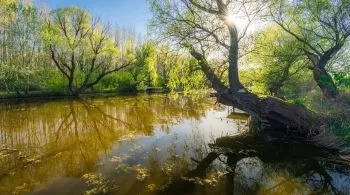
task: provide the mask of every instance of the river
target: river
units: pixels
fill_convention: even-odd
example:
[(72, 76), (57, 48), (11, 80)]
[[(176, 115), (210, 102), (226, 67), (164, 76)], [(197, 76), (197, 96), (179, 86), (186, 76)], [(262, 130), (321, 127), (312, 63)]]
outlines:
[[(215, 147), (216, 143), (220, 144), (219, 138), (233, 138), (244, 135), (248, 132), (249, 123), (245, 115), (235, 111), (230, 108), (216, 103), (215, 99), (205, 95), (189, 95), (147, 95), (87, 98), (71, 100), (41, 100), (0, 103), (0, 194), (163, 194), (276, 194), (302, 194), (323, 193), (350, 194), (350, 173), (348, 167), (310, 157), (295, 156), (293, 151), (308, 147), (285, 144), (273, 144), (266, 147), (265, 143), (255, 139), (246, 143), (246, 136), (240, 141), (245, 149), (236, 153), (234, 159), (231, 154), (234, 149), (230, 146), (225, 149)], [(201, 170), (197, 166), (214, 150), (220, 150), (221, 154)], [(233, 165), (231, 161), (242, 154), (240, 152), (250, 153), (244, 158), (240, 158)], [(187, 177), (190, 171), (195, 177)], [(251, 145), (258, 145), (261, 150)]]

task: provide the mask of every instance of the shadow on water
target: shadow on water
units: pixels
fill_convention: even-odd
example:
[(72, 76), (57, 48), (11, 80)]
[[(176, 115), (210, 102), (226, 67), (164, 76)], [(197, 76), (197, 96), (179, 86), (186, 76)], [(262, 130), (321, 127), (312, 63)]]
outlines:
[(33, 194), (350, 194), (350, 173), (348, 160), (342, 156), (339, 150), (331, 149), (296, 139), (287, 139), (273, 135), (253, 135), (249, 133), (247, 117), (241, 113), (232, 113), (230, 108), (214, 104), (215, 100), (205, 96), (191, 97), (158, 95), (146, 96), (91, 98), (76, 100), (48, 101), (37, 103), (1, 104), (0, 114), (0, 194), (24, 193)]
[[(193, 169), (184, 174), (183, 177), (176, 179), (157, 192), (159, 194), (173, 194), (184, 189), (183, 193), (196, 194), (210, 194), (214, 193), (225, 194), (350, 194), (350, 160), (339, 155), (339, 151), (332, 150), (303, 141), (272, 137), (267, 135), (254, 135), (245, 133), (240, 135), (223, 137), (216, 139), (214, 143), (210, 144), (211, 152)], [(218, 160), (226, 167), (219, 180), (220, 185), (211, 188), (203, 184), (211, 170), (212, 163)]]

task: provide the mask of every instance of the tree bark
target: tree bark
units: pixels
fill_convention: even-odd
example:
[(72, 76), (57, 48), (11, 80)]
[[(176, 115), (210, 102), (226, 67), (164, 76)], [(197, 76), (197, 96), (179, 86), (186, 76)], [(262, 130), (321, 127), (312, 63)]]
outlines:
[(236, 27), (233, 25), (228, 25), (230, 34), (230, 38), (231, 42), (229, 52), (229, 76), (230, 90), (234, 93), (238, 92), (239, 90), (244, 88), (242, 84), (241, 84), (239, 80), (238, 67), (238, 36)]
[(74, 78), (72, 77), (70, 77), (68, 83), (68, 96), (74, 96), (74, 91), (73, 86)]
[(320, 88), (322, 92), (323, 95), (328, 99), (336, 99), (339, 94), (337, 87), (334, 82), (330, 74), (323, 68), (316, 66), (314, 66), (312, 70), (314, 79)]
[(334, 82), (331, 76), (326, 70), (325, 68), (327, 64), (330, 59), (330, 56), (326, 55), (325, 55), (321, 58), (317, 55), (306, 51), (306, 54), (312, 63), (312, 70), (314, 79), (321, 90), (324, 97), (328, 99), (336, 99), (339, 94), (337, 87)]
[(199, 64), (207, 79), (211, 82), (212, 86), (212, 88), (219, 92), (223, 92), (223, 91), (227, 90), (227, 88), (220, 80), (215, 74), (213, 70), (210, 68), (209, 64), (203, 55), (195, 50), (192, 44), (184, 44), (183, 46), (188, 49), (190, 54), (197, 60), (198, 60)]
[(251, 116), (254, 123), (261, 124), (257, 129), (262, 130), (283, 132), (295, 136), (309, 137), (317, 135), (321, 132), (325, 125), (324, 121), (321, 116), (319, 116), (305, 108), (292, 104), (288, 103), (276, 98), (270, 97), (264, 98), (260, 98), (254, 94), (248, 92), (232, 94), (223, 92), (225, 93), (217, 93), (216, 96), (219, 102), (227, 105), (236, 107), (246, 112)]

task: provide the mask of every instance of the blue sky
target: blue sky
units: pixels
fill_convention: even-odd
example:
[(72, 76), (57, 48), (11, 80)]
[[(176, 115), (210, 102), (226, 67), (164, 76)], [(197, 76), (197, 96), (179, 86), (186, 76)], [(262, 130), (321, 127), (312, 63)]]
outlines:
[(149, 11), (149, 7), (146, 0), (34, 0), (35, 3), (39, 5), (42, 4), (48, 5), (52, 9), (69, 6), (78, 6), (84, 8), (90, 12), (94, 16), (100, 17), (104, 21), (110, 21), (111, 24), (117, 24), (121, 27), (133, 27), (136, 31), (138, 33), (146, 34), (147, 30), (147, 24), (148, 20), (151, 16), (151, 13)]

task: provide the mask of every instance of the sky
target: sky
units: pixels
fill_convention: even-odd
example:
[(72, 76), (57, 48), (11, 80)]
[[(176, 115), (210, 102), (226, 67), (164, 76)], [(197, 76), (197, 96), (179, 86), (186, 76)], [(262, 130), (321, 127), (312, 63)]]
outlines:
[(131, 27), (135, 29), (136, 33), (146, 35), (147, 31), (147, 23), (151, 16), (148, 5), (146, 0), (34, 0), (35, 4), (48, 6), (52, 9), (70, 6), (78, 6), (83, 8), (89, 11), (92, 15), (96, 17), (100, 17), (104, 22), (109, 22), (113, 25), (117, 24), (121, 27), (125, 27), (127, 28)]

